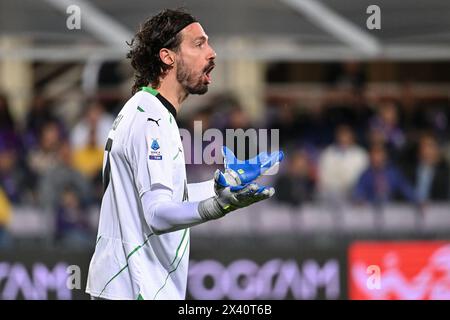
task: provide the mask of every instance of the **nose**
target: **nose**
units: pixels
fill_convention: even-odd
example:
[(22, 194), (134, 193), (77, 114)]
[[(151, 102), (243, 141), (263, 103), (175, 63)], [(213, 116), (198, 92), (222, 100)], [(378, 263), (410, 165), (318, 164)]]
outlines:
[(210, 50), (210, 51), (208, 55), (208, 60), (213, 60), (217, 57), (217, 53), (215, 51), (212, 47), (213, 46), (209, 46)]

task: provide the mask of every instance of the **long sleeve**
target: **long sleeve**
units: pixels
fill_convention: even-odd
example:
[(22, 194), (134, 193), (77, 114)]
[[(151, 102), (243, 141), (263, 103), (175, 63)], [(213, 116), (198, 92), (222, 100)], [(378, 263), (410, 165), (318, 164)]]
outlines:
[(198, 202), (174, 202), (172, 199), (172, 192), (171, 190), (160, 185), (152, 190), (144, 192), (141, 198), (143, 208), (146, 221), (152, 231), (156, 234), (161, 234), (175, 231), (191, 227), (204, 222), (198, 212)]
[(188, 186), (189, 201), (201, 201), (214, 196), (215, 195), (214, 190), (214, 180), (213, 179), (199, 183), (194, 183), (186, 185)]

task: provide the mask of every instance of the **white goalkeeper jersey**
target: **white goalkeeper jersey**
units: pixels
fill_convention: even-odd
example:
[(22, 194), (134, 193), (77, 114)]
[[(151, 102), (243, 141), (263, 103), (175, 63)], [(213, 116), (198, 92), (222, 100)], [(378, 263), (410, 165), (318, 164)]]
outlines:
[(103, 175), (105, 191), (102, 201), (96, 248), (90, 264), (86, 292), (93, 296), (108, 299), (184, 299), (186, 294), (190, 237), (188, 229), (158, 235), (154, 234), (145, 219), (140, 197), (154, 186), (163, 186), (172, 190), (173, 201), (180, 202), (188, 200), (184, 154), (178, 127), (175, 118), (176, 112), (173, 106), (155, 90), (145, 87), (127, 102), (117, 117), (109, 133), (103, 164)]

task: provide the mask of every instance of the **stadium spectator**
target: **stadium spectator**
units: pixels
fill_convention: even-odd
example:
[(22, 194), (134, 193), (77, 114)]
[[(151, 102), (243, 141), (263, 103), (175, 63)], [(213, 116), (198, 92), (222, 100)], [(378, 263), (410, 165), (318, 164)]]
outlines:
[(59, 148), (62, 135), (58, 123), (53, 121), (47, 123), (42, 126), (39, 138), (39, 144), (36, 148), (29, 152), (28, 157), (28, 164), (31, 170), (39, 177), (43, 176), (51, 169), (56, 165), (57, 161), (57, 152)]
[(39, 138), (40, 134), (45, 126), (49, 123), (58, 123), (59, 119), (54, 115), (49, 99), (46, 98), (40, 95), (36, 95), (33, 99), (25, 119), (25, 123), (24, 142), (26, 149), (31, 150), (39, 145)]
[(76, 186), (71, 186), (70, 184), (65, 186), (60, 198), (56, 207), (56, 240), (59, 245), (65, 248), (75, 248), (73, 249), (93, 247), (92, 246), (95, 236), (89, 222), (87, 206), (82, 200), (83, 196), (79, 194)]
[(420, 202), (425, 203), (432, 201), (448, 201), (450, 194), (450, 175), (449, 166), (442, 157), (437, 140), (431, 135), (423, 135), (419, 141), (418, 159), (408, 171), (408, 175), (413, 183), (414, 185), (417, 197)]
[(447, 104), (430, 103), (422, 107), (421, 117), (425, 123), (424, 129), (434, 133), (439, 142), (447, 141), (450, 133), (450, 124), (449, 126), (450, 118), (450, 109)]
[(96, 127), (91, 127), (90, 130), (87, 143), (85, 146), (75, 149), (73, 153), (73, 164), (74, 168), (84, 175), (87, 178), (91, 181), (97, 177), (102, 170), (104, 149), (97, 144), (97, 138)]
[(363, 172), (359, 178), (353, 193), (354, 200), (358, 202), (365, 202), (380, 207), (391, 202), (399, 192), (406, 200), (416, 204), (417, 199), (413, 188), (398, 169), (394, 165), (389, 162), (384, 146), (380, 145), (373, 145), (370, 150), (370, 163), (368, 168)]
[(94, 130), (95, 134), (95, 145), (103, 149), (105, 145), (109, 130), (110, 130), (114, 120), (113, 116), (105, 111), (103, 105), (98, 100), (94, 100), (88, 103), (86, 110), (82, 119), (76, 124), (71, 133), (70, 139), (72, 145), (75, 150), (85, 148), (89, 143), (90, 135)]
[(341, 125), (337, 127), (335, 135), (335, 143), (327, 147), (322, 153), (319, 159), (318, 170), (319, 190), (322, 200), (329, 201), (340, 203), (350, 199), (354, 185), (362, 172), (366, 167), (368, 163), (368, 159), (367, 152), (361, 147), (356, 144), (353, 129), (346, 125)]
[(25, 204), (27, 202), (32, 202), (32, 192), (34, 188), (34, 181), (33, 174), (23, 166), (21, 166), (17, 151), (14, 147), (4, 141), (0, 141), (0, 186), (10, 202), (15, 205)]
[(313, 200), (315, 189), (315, 183), (312, 170), (306, 152), (300, 150), (296, 150), (287, 158), (288, 164), (286, 172), (281, 173), (276, 177), (275, 185), (277, 192), (275, 195), (275, 199), (282, 203), (295, 207), (301, 206), (304, 203)]
[[(404, 132), (399, 123), (399, 117), (396, 104), (392, 101), (388, 100), (381, 103), (377, 110), (377, 114), (370, 120), (370, 133), (373, 137), (374, 135), (381, 138), (391, 154), (394, 158), (397, 158), (405, 145), (406, 139)], [(370, 142), (374, 144), (374, 141)]]
[(77, 193), (83, 203), (89, 203), (91, 199), (91, 186), (85, 177), (73, 168), (72, 163), (72, 151), (69, 142), (63, 142), (58, 149), (56, 162), (51, 171), (48, 171), (41, 179), (39, 188), (41, 197), (40, 198), (42, 207), (47, 210), (54, 210), (62, 198), (63, 192), (69, 187)]

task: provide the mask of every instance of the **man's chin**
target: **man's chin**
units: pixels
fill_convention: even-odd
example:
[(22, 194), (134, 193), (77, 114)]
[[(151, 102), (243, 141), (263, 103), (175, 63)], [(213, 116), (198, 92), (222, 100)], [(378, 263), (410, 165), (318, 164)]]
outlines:
[(208, 85), (204, 84), (206, 85), (197, 86), (193, 88), (192, 87), (188, 88), (187, 87), (187, 92), (190, 94), (202, 95), (206, 93), (207, 93), (208, 89)]

